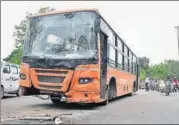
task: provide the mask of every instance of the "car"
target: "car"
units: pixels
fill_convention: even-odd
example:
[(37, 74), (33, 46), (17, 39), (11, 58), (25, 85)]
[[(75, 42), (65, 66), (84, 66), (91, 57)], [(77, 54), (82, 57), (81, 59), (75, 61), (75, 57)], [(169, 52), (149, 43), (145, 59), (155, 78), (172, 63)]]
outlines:
[(20, 66), (15, 64), (10, 63), (3, 61), (1, 61), (1, 100), (4, 96), (4, 94), (16, 94), (18, 96), (22, 95), (19, 93), (21, 93), (19, 87), (20, 89), (19, 82), (19, 74)]

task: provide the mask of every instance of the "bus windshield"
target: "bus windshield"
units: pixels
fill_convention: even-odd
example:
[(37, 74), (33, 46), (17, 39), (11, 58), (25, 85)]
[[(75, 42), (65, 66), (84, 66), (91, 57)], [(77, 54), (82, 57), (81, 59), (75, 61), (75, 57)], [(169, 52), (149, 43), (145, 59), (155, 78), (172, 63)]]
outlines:
[(25, 38), (24, 55), (22, 56), (34, 56), (40, 58), (71, 59), (78, 59), (97, 58), (97, 36), (94, 30), (96, 16), (96, 12), (70, 12), (72, 13), (67, 13), (51, 15), (35, 17), (29, 19), (29, 23), (28, 25), (26, 39)]

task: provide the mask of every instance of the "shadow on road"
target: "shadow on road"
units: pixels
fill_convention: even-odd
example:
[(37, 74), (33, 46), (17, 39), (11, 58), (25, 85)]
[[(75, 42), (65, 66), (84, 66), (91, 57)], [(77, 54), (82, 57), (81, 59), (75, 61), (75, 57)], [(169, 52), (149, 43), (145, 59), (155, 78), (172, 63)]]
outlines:
[(138, 94), (133, 94), (132, 96), (130, 95), (124, 95), (116, 98), (108, 102), (111, 102), (108, 104), (112, 103), (116, 103), (115, 102), (129, 98), (136, 96)]
[[(53, 104), (50, 100), (49, 103), (46, 102), (38, 104), (34, 104), (28, 105), (28, 107), (39, 108), (37, 107), (48, 109), (59, 109), (57, 110), (61, 109), (65, 109), (76, 110), (94, 110), (98, 108), (103, 107), (101, 104), (83, 104), (67, 103), (62, 103), (58, 105)], [(128, 98), (130, 98), (129, 94), (124, 96), (118, 97), (110, 101), (108, 105), (110, 105), (112, 103)], [(133, 96), (130, 96), (132, 97), (135, 96), (134, 94)]]
[(3, 99), (2, 100), (6, 99), (17, 98), (19, 98), (14, 94), (10, 95), (4, 95)]
[(47, 109), (64, 109), (79, 110), (93, 110), (97, 108), (99, 106), (96, 104), (85, 104), (87, 105), (81, 104), (68, 103), (64, 103), (57, 105), (56, 105), (50, 102), (51, 103), (37, 104), (28, 105), (28, 107), (38, 108), (39, 107)]

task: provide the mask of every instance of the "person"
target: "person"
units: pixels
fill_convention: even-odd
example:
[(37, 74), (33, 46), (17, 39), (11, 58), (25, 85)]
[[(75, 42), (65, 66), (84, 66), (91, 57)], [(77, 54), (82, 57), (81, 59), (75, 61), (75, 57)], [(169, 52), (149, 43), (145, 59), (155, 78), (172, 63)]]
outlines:
[(178, 80), (176, 78), (175, 76), (172, 82), (173, 86), (175, 90), (178, 89)]
[(157, 89), (156, 88), (157, 83), (156, 79), (153, 79), (152, 85), (153, 89), (153, 91)]
[(165, 81), (166, 86), (169, 90), (169, 92), (171, 92), (172, 84), (171, 86), (171, 81), (170, 77), (167, 77)]
[(159, 91), (163, 93), (166, 86), (165, 81), (161, 78), (159, 82)]
[(148, 75), (145, 80), (145, 88), (147, 92), (149, 89), (149, 80)]

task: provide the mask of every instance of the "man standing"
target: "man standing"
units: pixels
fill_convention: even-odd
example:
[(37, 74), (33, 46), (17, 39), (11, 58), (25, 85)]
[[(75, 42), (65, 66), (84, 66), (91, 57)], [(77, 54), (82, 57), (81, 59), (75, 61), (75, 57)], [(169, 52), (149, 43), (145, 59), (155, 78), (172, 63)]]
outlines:
[(145, 80), (145, 87), (146, 91), (149, 91), (149, 80), (148, 75)]

